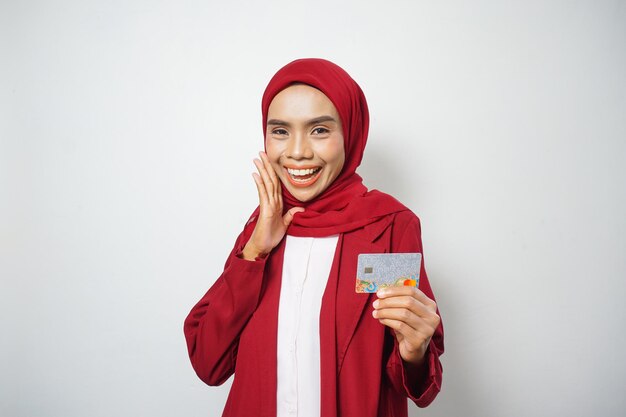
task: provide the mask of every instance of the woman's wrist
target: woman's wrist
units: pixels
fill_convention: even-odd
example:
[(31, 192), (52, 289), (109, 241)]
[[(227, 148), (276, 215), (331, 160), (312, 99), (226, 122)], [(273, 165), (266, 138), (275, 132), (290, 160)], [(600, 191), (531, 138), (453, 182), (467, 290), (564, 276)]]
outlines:
[(260, 258), (264, 258), (268, 255), (267, 254), (257, 249), (254, 245), (249, 242), (244, 246), (244, 247), (242, 251), (242, 258), (246, 260), (253, 261), (254, 261)]
[(427, 354), (428, 348), (419, 350), (421, 351), (410, 361), (403, 359), (405, 369), (407, 373), (408, 379), (412, 381), (417, 381), (422, 380), (426, 376), (428, 367), (427, 363)]
[(405, 357), (402, 358), (405, 363), (414, 367), (421, 367), (424, 363), (426, 359), (429, 344), (430, 340), (429, 340), (424, 343), (415, 351), (409, 356), (405, 358)]

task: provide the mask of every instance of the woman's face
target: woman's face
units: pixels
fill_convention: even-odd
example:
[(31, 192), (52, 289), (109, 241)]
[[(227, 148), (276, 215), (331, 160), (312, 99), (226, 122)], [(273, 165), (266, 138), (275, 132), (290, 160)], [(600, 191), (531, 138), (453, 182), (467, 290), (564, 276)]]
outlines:
[(326, 190), (339, 175), (345, 162), (344, 142), (341, 121), (334, 105), (322, 92), (310, 86), (298, 84), (288, 87), (276, 95), (269, 105), (266, 130), (266, 153), (283, 186), (297, 199), (302, 202), (310, 201)]

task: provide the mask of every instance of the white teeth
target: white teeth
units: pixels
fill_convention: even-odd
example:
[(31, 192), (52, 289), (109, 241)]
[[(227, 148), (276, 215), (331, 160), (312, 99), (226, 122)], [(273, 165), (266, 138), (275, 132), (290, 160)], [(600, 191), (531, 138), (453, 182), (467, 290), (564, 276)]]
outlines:
[(313, 174), (319, 170), (321, 168), (307, 169), (295, 169), (287, 168), (288, 173), (293, 176), (304, 176)]

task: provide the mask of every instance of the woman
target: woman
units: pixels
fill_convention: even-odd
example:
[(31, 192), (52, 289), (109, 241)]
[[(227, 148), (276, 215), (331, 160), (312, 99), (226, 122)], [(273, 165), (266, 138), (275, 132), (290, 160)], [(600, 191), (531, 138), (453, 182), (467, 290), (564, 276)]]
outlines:
[(418, 287), (392, 287), (370, 295), (355, 292), (357, 257), (360, 253), (422, 252), (419, 220), (411, 211), (389, 195), (374, 190), (369, 192), (355, 172), (361, 161), (366, 142), (369, 123), (367, 103), (361, 89), (342, 68), (322, 59), (304, 59), (291, 62), (276, 73), (265, 90), (262, 103), (265, 150), (254, 162), (259, 173), (253, 174), (259, 197), (259, 205), (235, 243), (221, 276), (191, 311), (184, 326), (191, 362), (198, 376), (209, 385), (220, 385), (234, 373), (236, 375), (222, 416), (407, 416), (407, 397), (423, 408), (439, 393), (442, 371), (439, 357), (443, 352), (443, 331), (434, 298), (422, 262)]

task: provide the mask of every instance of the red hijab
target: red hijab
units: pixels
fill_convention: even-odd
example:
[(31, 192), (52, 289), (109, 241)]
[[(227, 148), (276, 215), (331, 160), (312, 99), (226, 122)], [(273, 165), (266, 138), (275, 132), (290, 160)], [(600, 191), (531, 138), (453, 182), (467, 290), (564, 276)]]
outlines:
[[(386, 215), (408, 209), (393, 197), (375, 190), (369, 192), (356, 171), (362, 160), (367, 139), (369, 124), (369, 114), (366, 99), (360, 87), (344, 70), (332, 62), (321, 59), (299, 59), (288, 64), (279, 70), (270, 81), (263, 95), (262, 104), (263, 130), (265, 134), (269, 106), (274, 97), (282, 90), (296, 83), (306, 84), (323, 92), (331, 101), (337, 110), (342, 122), (345, 156), (345, 162), (340, 174), (324, 192), (309, 202), (302, 202), (296, 199), (282, 186), (282, 192), (285, 212), (295, 206), (304, 207), (306, 211), (296, 214), (286, 234), (304, 237), (322, 237), (352, 231), (369, 224)], [(250, 221), (253, 224), (258, 214), (258, 207)]]

